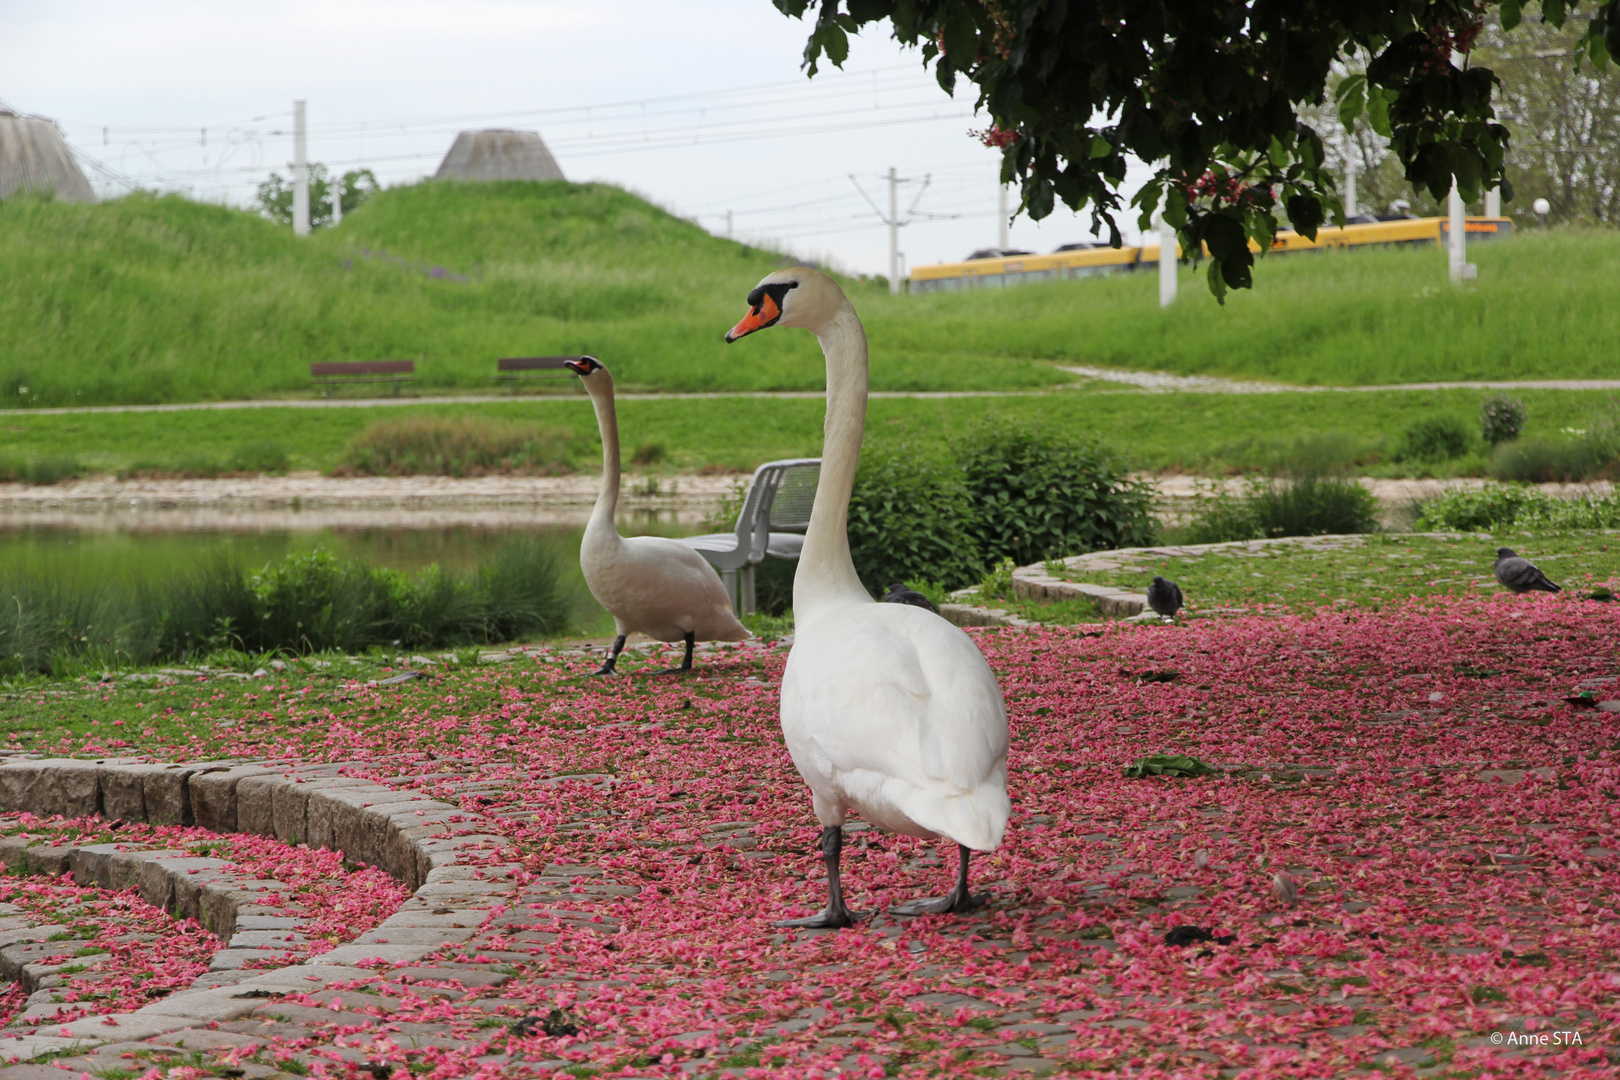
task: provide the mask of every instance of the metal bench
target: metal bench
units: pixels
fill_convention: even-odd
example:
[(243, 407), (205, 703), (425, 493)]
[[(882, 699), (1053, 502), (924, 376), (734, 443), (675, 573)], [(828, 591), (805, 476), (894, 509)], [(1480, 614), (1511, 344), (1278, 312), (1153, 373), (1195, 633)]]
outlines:
[(567, 361), (580, 359), (578, 356), (548, 356), (544, 357), (523, 357), (501, 358), (497, 360), (496, 382), (509, 382), (566, 377), (571, 374), (564, 366)]
[(789, 459), (765, 463), (756, 470), (733, 531), (685, 538), (681, 540), (696, 550), (719, 571), (735, 609), (740, 615), (755, 611), (755, 567), (767, 557), (795, 561), (800, 557), (819, 476), (820, 459)]
[(391, 383), (393, 394), (397, 396), (401, 385), (414, 380), (414, 360), (380, 360), (374, 361), (319, 362), (309, 364), (312, 385), (322, 388), (323, 396), (330, 397), (334, 386), (351, 383)]

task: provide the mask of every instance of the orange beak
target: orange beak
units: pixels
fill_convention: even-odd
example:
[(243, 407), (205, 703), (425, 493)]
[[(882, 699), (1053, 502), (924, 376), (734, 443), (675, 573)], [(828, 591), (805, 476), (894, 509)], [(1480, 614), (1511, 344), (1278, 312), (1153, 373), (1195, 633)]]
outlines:
[(767, 293), (761, 299), (760, 304), (743, 317), (725, 336), (725, 340), (728, 344), (756, 331), (774, 324), (780, 318), (781, 312), (776, 300)]

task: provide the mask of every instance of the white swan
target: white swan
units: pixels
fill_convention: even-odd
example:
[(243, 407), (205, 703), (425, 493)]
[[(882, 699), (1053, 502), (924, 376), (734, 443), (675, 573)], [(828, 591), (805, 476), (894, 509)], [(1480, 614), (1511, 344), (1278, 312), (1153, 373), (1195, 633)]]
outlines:
[(565, 364), (579, 376), (593, 403), (603, 447), (604, 468), (600, 493), (581, 542), (580, 566), (591, 593), (615, 620), (617, 635), (613, 649), (596, 675), (615, 675), (617, 659), (629, 634), (638, 631), (659, 641), (685, 641), (685, 655), (681, 666), (653, 674), (671, 674), (692, 669), (694, 640), (741, 640), (751, 635), (733, 613), (725, 587), (714, 568), (693, 549), (674, 540), (660, 537), (620, 537), (614, 522), (621, 476), (620, 450), (612, 376), (594, 357), (584, 356)]
[(816, 916), (777, 923), (784, 926), (843, 927), (862, 917), (845, 907), (839, 873), (843, 822), (851, 809), (880, 828), (919, 837), (947, 836), (959, 845), (956, 884), (944, 898), (914, 901), (891, 909), (898, 914), (959, 912), (975, 907), (988, 897), (968, 891), (969, 850), (991, 850), (1000, 844), (1011, 809), (1005, 787), (1008, 730), (1002, 693), (986, 660), (969, 637), (942, 617), (916, 606), (876, 603), (861, 584), (852, 562), (846, 525), (864, 427), (868, 378), (866, 338), (853, 307), (835, 282), (815, 270), (794, 267), (768, 275), (749, 295), (750, 312), (725, 336), (728, 343), (771, 325), (808, 328), (817, 336), (826, 357), (827, 393), (824, 448), (819, 484), (794, 584), (795, 639), (783, 677), (780, 720), (792, 761), (812, 791), (828, 873), (828, 906)]

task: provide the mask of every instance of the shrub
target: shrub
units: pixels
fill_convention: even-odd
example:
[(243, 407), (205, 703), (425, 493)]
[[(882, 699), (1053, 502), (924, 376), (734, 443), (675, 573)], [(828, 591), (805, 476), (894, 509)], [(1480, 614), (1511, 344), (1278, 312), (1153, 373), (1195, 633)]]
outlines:
[(569, 431), (516, 422), (421, 416), (378, 421), (364, 428), (349, 444), (344, 463), (358, 473), (373, 475), (476, 475), (493, 472), (536, 471), (558, 471), (567, 465)]
[(898, 453), (870, 453), (864, 456), (849, 504), (848, 533), (853, 560), (863, 585), (879, 596), (889, 583), (922, 577), (955, 588), (977, 581), (984, 571), (971, 501), (960, 469), (951, 464)]
[(45, 486), (53, 485), (65, 480), (77, 478), (87, 472), (75, 458), (58, 456), (24, 461), (0, 461), (0, 481)]
[(999, 425), (977, 429), (958, 448), (981, 554), (989, 561), (1010, 557), (1019, 565), (1095, 550), (1149, 545), (1157, 541), (1150, 488), (1131, 479), (1124, 463), (1093, 445), (1037, 427)]
[(1527, 508), (1516, 523), (1521, 528), (1544, 530), (1588, 530), (1620, 528), (1620, 492), (1604, 497), (1585, 496), (1572, 499), (1548, 498)]
[(1423, 505), (1421, 515), (1412, 527), (1420, 531), (1496, 531), (1515, 525), (1523, 515), (1553, 501), (1550, 497), (1532, 487), (1514, 484), (1489, 486), (1476, 490), (1456, 491), (1436, 498)]
[(1446, 414), (1420, 418), (1409, 425), (1403, 434), (1399, 453), (1400, 459), (1419, 461), (1445, 461), (1463, 456), (1469, 450), (1469, 431), (1461, 419)]
[(1479, 419), (1482, 438), (1491, 448), (1517, 439), (1523, 430), (1527, 417), (1527, 410), (1519, 399), (1503, 394), (1497, 394), (1486, 398), (1481, 407)]
[(638, 447), (630, 459), (630, 463), (639, 466), (646, 466), (660, 463), (668, 459), (667, 452), (662, 444), (656, 443), (645, 443)]
[(1373, 532), (1377, 530), (1377, 502), (1372, 493), (1352, 479), (1307, 475), (1288, 480), (1257, 480), (1241, 495), (1222, 494), (1187, 527), (1186, 543), (1207, 543), (1281, 537)]

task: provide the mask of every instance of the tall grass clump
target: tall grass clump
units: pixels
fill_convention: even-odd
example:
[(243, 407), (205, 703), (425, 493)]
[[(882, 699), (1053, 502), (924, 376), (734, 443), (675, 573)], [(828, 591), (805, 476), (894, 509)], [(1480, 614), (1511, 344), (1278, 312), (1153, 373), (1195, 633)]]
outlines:
[(570, 606), (554, 556), (536, 540), (514, 541), (469, 573), (452, 573), (432, 566), (414, 576), (337, 557), (323, 551), (297, 554), (250, 574), (225, 561), (173, 577), (134, 584), (67, 581), (21, 571), (0, 582), (0, 674), (55, 674), (90, 661), (103, 666), (185, 660), (226, 649), (258, 654), (360, 651), (377, 645), (424, 649), (499, 642), (559, 630), (566, 624)]
[(1345, 474), (1343, 439), (1330, 435), (1297, 439), (1292, 454), (1280, 461), (1272, 476), (1252, 479), (1242, 494), (1219, 493), (1185, 529), (1184, 540), (1189, 543), (1210, 543), (1294, 536), (1364, 533), (1377, 531), (1377, 500), (1370, 491)]
[(1397, 456), (1402, 460), (1430, 462), (1453, 460), (1468, 453), (1471, 441), (1468, 427), (1460, 418), (1449, 415), (1435, 415), (1419, 418), (1407, 427), (1401, 439)]
[(354, 437), (347, 448), (344, 465), (362, 475), (437, 475), (462, 476), (517, 472), (556, 472), (568, 467), (570, 431), (507, 420), (479, 420), (467, 417), (416, 416), (373, 422)]
[(1519, 439), (1499, 445), (1491, 455), (1490, 473), (1499, 480), (1540, 483), (1580, 481), (1601, 478), (1613, 478), (1620, 473), (1620, 400), (1611, 397), (1606, 407), (1590, 419), (1585, 430), (1572, 433), (1573, 437), (1561, 439), (1540, 437)]

